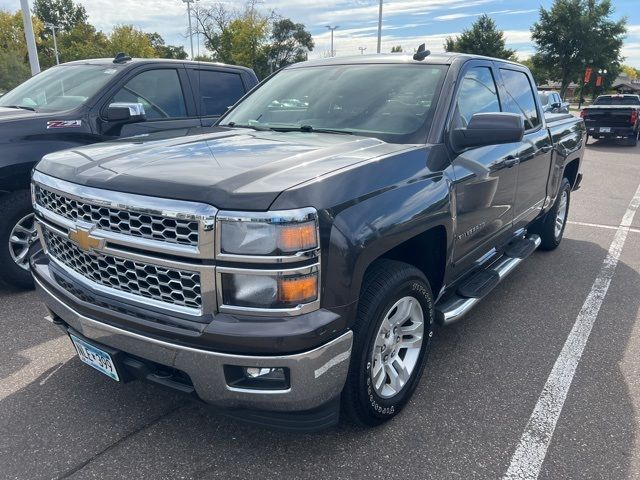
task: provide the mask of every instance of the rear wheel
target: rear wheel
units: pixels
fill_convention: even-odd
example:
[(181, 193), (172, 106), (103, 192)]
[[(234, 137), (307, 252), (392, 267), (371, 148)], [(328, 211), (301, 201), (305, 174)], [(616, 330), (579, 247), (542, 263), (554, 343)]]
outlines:
[(368, 426), (379, 425), (396, 415), (410, 399), (419, 381), (425, 366), (433, 332), (434, 320), (433, 298), (429, 284), (422, 272), (410, 265), (396, 261), (380, 260), (372, 266), (365, 279), (356, 322), (354, 326), (354, 341), (350, 369), (342, 400), (344, 413), (354, 422)]
[(551, 209), (539, 220), (537, 224), (530, 229), (533, 233), (537, 233), (541, 238), (541, 244), (540, 248), (544, 250), (552, 250), (558, 247), (562, 240), (568, 217), (570, 203), (571, 189), (571, 184), (565, 176), (562, 181), (556, 201)]
[(0, 201), (0, 277), (8, 284), (22, 288), (33, 288), (33, 280), (29, 268), (28, 250), (31, 243), (35, 238), (36, 234), (35, 225), (35, 220), (32, 209), (29, 191), (18, 191), (10, 194)]

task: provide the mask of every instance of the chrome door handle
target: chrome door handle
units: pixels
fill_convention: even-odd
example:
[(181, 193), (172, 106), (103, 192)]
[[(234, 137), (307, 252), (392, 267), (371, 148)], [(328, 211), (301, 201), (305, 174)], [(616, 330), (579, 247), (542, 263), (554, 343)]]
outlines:
[(508, 156), (510, 157), (505, 158), (504, 162), (504, 166), (507, 168), (511, 168), (517, 165), (521, 162), (520, 161), (518, 157)]

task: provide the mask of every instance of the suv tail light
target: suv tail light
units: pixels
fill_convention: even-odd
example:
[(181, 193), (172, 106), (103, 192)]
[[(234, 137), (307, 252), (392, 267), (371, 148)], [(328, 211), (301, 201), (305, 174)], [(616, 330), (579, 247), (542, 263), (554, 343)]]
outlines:
[(635, 125), (635, 124), (638, 119), (638, 111), (636, 110), (632, 110), (630, 118), (630, 123), (631, 125)]
[(581, 110), (580, 115), (580, 116), (583, 120), (586, 116), (586, 110), (582, 109), (584, 110)]

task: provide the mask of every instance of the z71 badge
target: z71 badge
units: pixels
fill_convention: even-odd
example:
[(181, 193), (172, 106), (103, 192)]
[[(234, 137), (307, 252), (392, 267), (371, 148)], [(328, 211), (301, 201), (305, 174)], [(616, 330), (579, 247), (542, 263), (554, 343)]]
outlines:
[(47, 129), (71, 128), (76, 128), (81, 127), (82, 120), (53, 120), (47, 122)]

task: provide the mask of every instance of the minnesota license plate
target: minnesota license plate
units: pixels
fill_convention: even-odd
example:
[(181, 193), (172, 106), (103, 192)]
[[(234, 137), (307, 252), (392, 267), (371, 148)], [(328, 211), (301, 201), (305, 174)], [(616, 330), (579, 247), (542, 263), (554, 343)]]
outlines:
[(70, 333), (70, 337), (82, 362), (87, 364), (116, 381), (119, 381), (119, 377), (113, 361), (110, 354), (90, 344), (83, 340), (76, 337)]
[(602, 133), (609, 133), (611, 132), (611, 128), (609, 127), (600, 127), (599, 131)]

